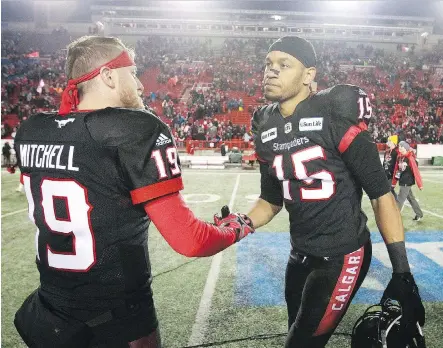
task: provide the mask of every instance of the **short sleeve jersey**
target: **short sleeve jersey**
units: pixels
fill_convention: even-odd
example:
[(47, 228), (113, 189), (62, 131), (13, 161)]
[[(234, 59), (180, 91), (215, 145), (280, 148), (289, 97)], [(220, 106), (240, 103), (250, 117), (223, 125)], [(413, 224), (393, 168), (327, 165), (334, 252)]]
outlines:
[[(278, 185), (281, 193), (281, 204), (285, 205), (290, 217), (291, 244), (295, 251), (316, 256), (328, 256), (341, 255), (354, 251), (364, 244), (370, 236), (366, 226), (367, 218), (361, 208), (362, 188), (353, 176), (342, 157), (359, 132), (365, 132), (372, 113), (370, 102), (365, 92), (355, 85), (338, 85), (311, 96), (300, 103), (293, 114), (285, 118), (281, 114), (277, 103), (266, 106), (254, 113), (252, 127), (255, 137), (256, 154), (260, 161), (262, 175), (268, 175), (274, 188)], [(278, 204), (278, 199), (274, 198), (272, 204)]]

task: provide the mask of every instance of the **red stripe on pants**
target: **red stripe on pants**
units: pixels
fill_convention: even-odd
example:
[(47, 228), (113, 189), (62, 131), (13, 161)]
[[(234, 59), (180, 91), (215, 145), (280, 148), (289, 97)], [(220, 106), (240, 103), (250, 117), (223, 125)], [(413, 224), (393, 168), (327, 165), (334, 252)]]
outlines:
[(364, 247), (361, 248), (351, 253), (344, 256), (344, 262), (342, 270), (327, 307), (326, 306), (326, 311), (317, 329), (314, 334), (314, 336), (319, 336), (325, 334), (334, 328), (335, 328), (338, 322), (345, 312), (352, 293), (355, 287), (364, 259)]

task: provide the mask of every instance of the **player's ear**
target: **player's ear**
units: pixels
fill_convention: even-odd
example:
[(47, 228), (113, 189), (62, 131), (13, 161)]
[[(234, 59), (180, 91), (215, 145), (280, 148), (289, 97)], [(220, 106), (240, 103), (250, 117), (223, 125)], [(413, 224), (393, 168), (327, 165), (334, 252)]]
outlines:
[(109, 87), (113, 89), (116, 87), (116, 82), (117, 76), (112, 69), (111, 69), (107, 67), (102, 67), (100, 70), (100, 75), (99, 75), (103, 83)]
[(309, 67), (311, 68), (306, 68), (305, 71), (304, 75), (304, 79), (303, 83), (306, 85), (310, 85), (312, 81), (314, 81), (316, 74), (316, 68), (314, 67)]

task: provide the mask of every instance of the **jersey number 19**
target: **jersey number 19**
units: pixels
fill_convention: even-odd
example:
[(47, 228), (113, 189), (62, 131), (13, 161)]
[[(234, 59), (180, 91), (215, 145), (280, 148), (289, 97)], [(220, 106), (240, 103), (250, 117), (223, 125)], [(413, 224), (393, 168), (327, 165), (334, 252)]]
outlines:
[[(40, 202), (43, 214), (44, 221), (48, 230), (51, 234), (66, 235), (72, 235), (72, 252), (63, 252), (52, 250), (49, 244), (46, 245), (47, 258), (49, 267), (64, 271), (79, 272), (87, 272), (96, 263), (95, 245), (95, 241), (90, 219), (90, 214), (92, 207), (88, 200), (87, 189), (74, 180), (70, 179), (64, 179), (44, 178), (41, 183), (40, 187), (42, 197)], [(28, 211), (30, 220), (35, 223), (34, 216), (35, 204), (31, 189), (31, 181), (29, 175), (23, 175), (23, 181), (28, 203)], [(56, 217), (54, 203), (54, 199), (61, 199), (65, 201), (67, 213), (68, 217), (63, 219)], [(39, 229), (36, 232), (35, 242), (37, 250), (37, 258), (40, 259), (38, 247)]]

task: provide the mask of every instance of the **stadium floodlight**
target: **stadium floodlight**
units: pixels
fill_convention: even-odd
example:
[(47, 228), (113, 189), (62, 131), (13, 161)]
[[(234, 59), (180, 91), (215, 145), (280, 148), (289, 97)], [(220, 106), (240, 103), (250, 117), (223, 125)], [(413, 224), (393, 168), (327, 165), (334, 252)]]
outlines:
[(274, 20), (278, 21), (282, 20), (282, 16), (278, 15), (272, 15), (271, 18), (276, 19)]
[(351, 13), (367, 13), (372, 6), (372, 1), (322, 1), (321, 6), (325, 11), (330, 12), (338, 12), (346, 14)]
[(160, 7), (167, 9), (172, 9), (172, 8), (176, 11), (180, 11), (191, 12), (196, 9), (210, 9), (216, 7), (217, 7), (217, 3), (213, 1), (169, 1), (168, 0), (164, 1), (158, 2)]
[(98, 21), (95, 23), (95, 24), (97, 28), (97, 29), (99, 32), (104, 30), (104, 24), (102, 22)]

